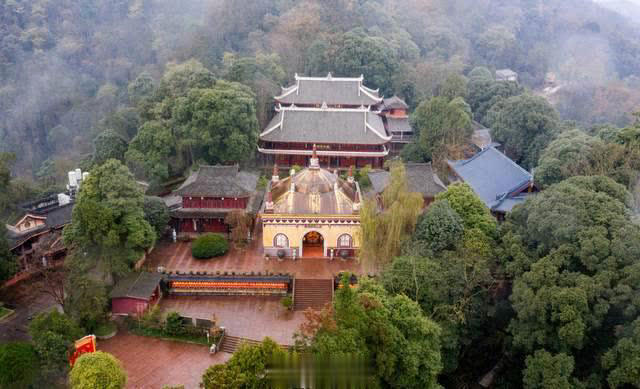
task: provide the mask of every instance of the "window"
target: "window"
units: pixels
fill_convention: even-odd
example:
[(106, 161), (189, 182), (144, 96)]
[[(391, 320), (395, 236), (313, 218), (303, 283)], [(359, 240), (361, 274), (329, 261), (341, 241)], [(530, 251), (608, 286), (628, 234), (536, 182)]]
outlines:
[(348, 234), (344, 234), (338, 237), (338, 247), (344, 248), (347, 247), (352, 247), (352, 237)]
[(285, 248), (289, 247), (289, 242), (287, 236), (283, 234), (279, 233), (274, 238), (274, 246), (277, 247), (281, 248)]

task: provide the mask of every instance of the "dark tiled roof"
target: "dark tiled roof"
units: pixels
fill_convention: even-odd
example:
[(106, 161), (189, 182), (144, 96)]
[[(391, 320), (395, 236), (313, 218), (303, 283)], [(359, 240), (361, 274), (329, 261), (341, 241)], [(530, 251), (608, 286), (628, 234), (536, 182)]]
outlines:
[(149, 300), (153, 292), (160, 282), (162, 278), (162, 274), (158, 273), (144, 272), (134, 273), (130, 274), (118, 282), (111, 293), (111, 298), (134, 298), (146, 300)]
[(374, 105), (380, 102), (380, 98), (378, 92), (362, 86), (362, 82), (358, 78), (346, 79), (334, 78), (330, 79), (326, 78), (322, 78), (308, 79), (301, 76), (297, 83), (287, 88), (283, 88), (282, 94), (274, 99), (284, 104), (321, 104), (324, 102), (328, 105), (354, 105), (358, 106), (363, 105), (367, 106)]
[(46, 213), (46, 219), (45, 224), (50, 228), (59, 228), (65, 225), (70, 223), (72, 219), (72, 212), (74, 203), (70, 203), (53, 209)]
[(388, 130), (391, 132), (408, 132), (412, 134), (413, 130), (410, 125), (408, 118), (396, 118), (387, 116), (386, 118), (388, 126)]
[(255, 191), (258, 179), (258, 175), (254, 173), (239, 171), (238, 165), (228, 166), (201, 166), (198, 171), (190, 175), (180, 187), (174, 193), (184, 196), (205, 197), (247, 197), (252, 195)]
[(405, 101), (398, 97), (398, 96), (395, 95), (391, 97), (383, 99), (382, 110), (397, 109), (408, 109), (408, 106)]
[(493, 147), (488, 147), (468, 160), (448, 161), (449, 165), (456, 174), (465, 182), (471, 186), (474, 191), (490, 209), (497, 210), (506, 199), (512, 199), (532, 183), (532, 175)]
[[(409, 190), (412, 192), (420, 193), (425, 197), (435, 197), (437, 194), (446, 190), (445, 186), (434, 172), (430, 163), (407, 163), (405, 166)], [(390, 177), (390, 172), (384, 171), (371, 171), (368, 175), (371, 181), (373, 189), (377, 193), (382, 193), (389, 183)]]
[(41, 209), (37, 212), (29, 212), (29, 214), (41, 217), (45, 217), (45, 224), (22, 232), (7, 229), (7, 238), (12, 249), (20, 245), (27, 240), (32, 237), (40, 234), (44, 231), (61, 228), (71, 222), (74, 203), (72, 202), (62, 206), (50, 207), (45, 209)]
[[(389, 137), (384, 127), (381, 117), (374, 112), (357, 110), (317, 109), (310, 110), (300, 109), (282, 109), (271, 121), (264, 132), (260, 136), (261, 141), (278, 142), (325, 143), (338, 143), (372, 145), (387, 144)], [(365, 118), (367, 123), (371, 128), (365, 127)]]

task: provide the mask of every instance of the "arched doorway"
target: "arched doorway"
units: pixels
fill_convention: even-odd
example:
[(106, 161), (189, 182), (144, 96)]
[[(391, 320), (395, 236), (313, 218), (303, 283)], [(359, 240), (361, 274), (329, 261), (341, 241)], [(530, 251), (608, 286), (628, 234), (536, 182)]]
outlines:
[(302, 243), (302, 257), (324, 257), (324, 238), (319, 232), (315, 231), (310, 231), (303, 236)]

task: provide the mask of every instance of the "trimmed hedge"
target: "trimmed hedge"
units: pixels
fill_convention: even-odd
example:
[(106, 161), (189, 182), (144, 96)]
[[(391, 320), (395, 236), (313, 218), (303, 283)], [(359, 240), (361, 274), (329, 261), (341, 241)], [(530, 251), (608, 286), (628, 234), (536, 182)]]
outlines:
[(229, 245), (226, 239), (218, 234), (208, 233), (199, 237), (192, 242), (191, 251), (192, 249), (192, 256), (199, 259), (206, 259), (223, 255), (229, 250)]

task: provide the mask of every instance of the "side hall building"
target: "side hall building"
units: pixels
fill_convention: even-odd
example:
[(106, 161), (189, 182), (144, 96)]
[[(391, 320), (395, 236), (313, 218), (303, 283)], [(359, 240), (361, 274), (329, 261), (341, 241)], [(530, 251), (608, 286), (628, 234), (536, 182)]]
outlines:
[(383, 99), (377, 91), (363, 85), (363, 76), (355, 78), (333, 77), (330, 73), (325, 77), (302, 77), (295, 74), (295, 84), (282, 90), (282, 94), (275, 97), (276, 114), (260, 135), (258, 150), (262, 154), (264, 164), (288, 167), (295, 165), (309, 166), (314, 144), (321, 167), (346, 169), (351, 166), (362, 167), (369, 165), (375, 168), (382, 168), (385, 158), (393, 150), (398, 150), (411, 139), (413, 133), (408, 122), (407, 106), (400, 98)]
[(230, 166), (200, 166), (198, 170), (190, 175), (187, 179), (174, 193), (181, 197), (181, 206), (171, 212), (172, 226), (178, 234), (213, 232), (225, 233), (229, 232), (229, 228), (225, 222), (226, 215), (235, 210), (243, 210), (249, 215), (254, 215), (261, 205), (261, 198), (256, 192), (258, 177), (256, 173), (240, 171), (238, 165)]

